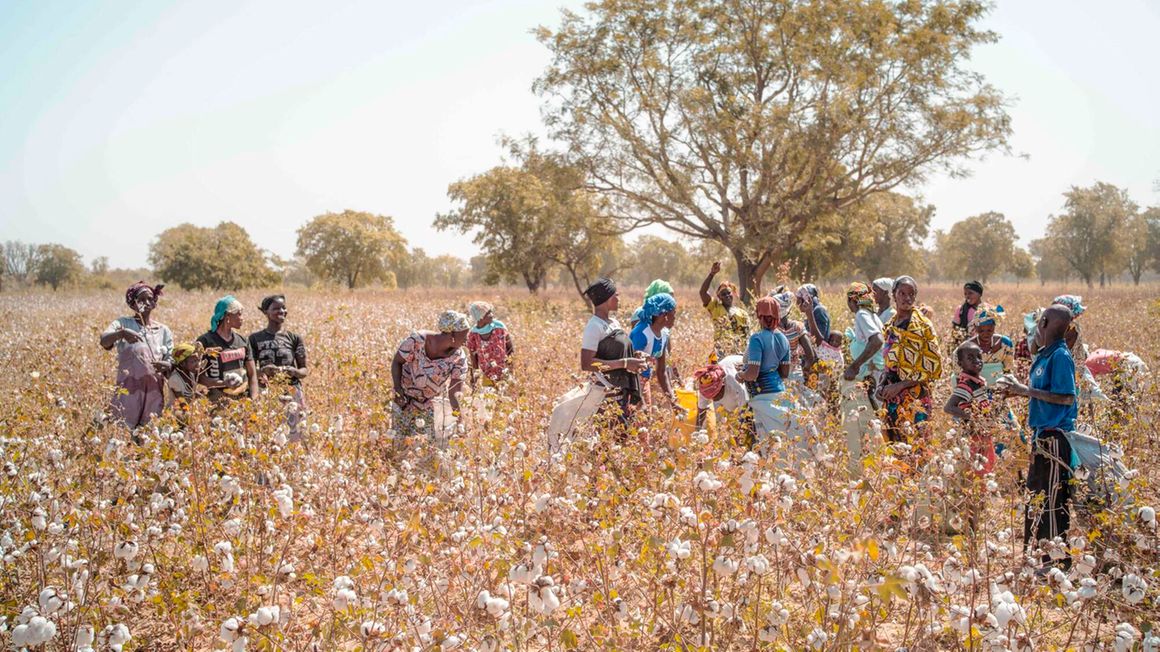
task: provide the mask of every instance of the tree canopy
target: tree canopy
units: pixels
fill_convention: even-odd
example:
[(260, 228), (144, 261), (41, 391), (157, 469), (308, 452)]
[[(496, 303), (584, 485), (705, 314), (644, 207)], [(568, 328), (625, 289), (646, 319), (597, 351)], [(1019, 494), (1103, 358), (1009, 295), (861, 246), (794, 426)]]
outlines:
[(394, 278), (393, 271), (401, 265), (407, 254), (406, 239), (395, 229), (392, 217), (348, 210), (338, 213), (329, 212), (315, 217), (298, 230), (297, 255), (303, 259), (308, 269), (319, 277), (344, 284), (351, 289), (373, 282)]
[(1056, 250), (1088, 286), (1098, 277), (1102, 287), (1109, 274), (1119, 273), (1118, 264), (1122, 264), (1123, 248), (1122, 233), (1129, 220), (1137, 211), (1137, 206), (1129, 197), (1126, 191), (1108, 183), (1099, 182), (1089, 187), (1073, 187), (1065, 194), (1065, 213), (1050, 218), (1046, 232)]
[(62, 286), (76, 281), (83, 277), (86, 271), (81, 255), (73, 249), (60, 244), (44, 244), (37, 247), (35, 258), (35, 277), (37, 284), (48, 285), (55, 291)]
[(224, 221), (213, 227), (202, 227), (187, 223), (164, 230), (150, 246), (149, 261), (157, 275), (164, 281), (190, 290), (209, 289), (241, 289), (266, 286), (278, 281), (278, 274), (269, 266), (265, 253), (256, 246), (242, 227), (232, 222)]
[(942, 271), (947, 277), (962, 280), (978, 280), (985, 283), (994, 276), (1005, 272), (1014, 274), (1025, 270), (1015, 268), (1025, 261), (1016, 258), (1016, 252), (1020, 251), (1014, 226), (1001, 212), (987, 212), (955, 222), (944, 237), (939, 238), (939, 255), (943, 265)]
[(860, 0), (689, 0), (677, 3), (660, 0), (599, 0), (583, 15), (566, 11), (559, 29), (540, 28), (537, 35), (550, 51), (553, 59), (534, 87), (545, 99), (545, 118), (553, 136), (568, 143), (588, 173), (590, 186), (606, 195), (623, 225), (661, 224), (685, 236), (719, 241), (733, 254), (742, 288), (755, 289), (768, 268), (813, 234), (824, 233), (837, 213), (873, 194), (917, 181), (934, 169), (963, 173), (956, 163), (964, 157), (1006, 147), (1010, 128), (1003, 95), (963, 65), (975, 45), (995, 41), (995, 35), (976, 26), (989, 7), (984, 1), (883, 3)]

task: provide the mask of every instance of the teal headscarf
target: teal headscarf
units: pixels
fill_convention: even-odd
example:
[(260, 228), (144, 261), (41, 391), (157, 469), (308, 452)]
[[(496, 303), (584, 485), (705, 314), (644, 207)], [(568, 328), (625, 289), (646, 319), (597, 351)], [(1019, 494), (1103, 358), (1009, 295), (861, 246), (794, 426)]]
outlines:
[(656, 316), (669, 312), (677, 308), (677, 303), (673, 296), (667, 293), (659, 293), (648, 298), (645, 302), (640, 311), (640, 322), (650, 326)]
[(647, 303), (648, 299), (654, 296), (662, 293), (672, 295), (674, 294), (672, 286), (668, 282), (661, 279), (655, 279), (646, 289), (644, 299)]
[(221, 321), (228, 312), (235, 311), (241, 311), (242, 305), (233, 295), (226, 295), (218, 300), (215, 306), (210, 328), (211, 331), (216, 330)]

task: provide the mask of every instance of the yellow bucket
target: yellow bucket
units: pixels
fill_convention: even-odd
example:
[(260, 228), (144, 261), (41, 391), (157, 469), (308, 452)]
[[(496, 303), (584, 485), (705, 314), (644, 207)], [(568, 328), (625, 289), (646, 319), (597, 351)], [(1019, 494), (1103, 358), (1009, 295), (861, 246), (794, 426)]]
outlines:
[[(676, 388), (675, 392), (677, 403), (686, 413), (685, 418), (678, 422), (691, 426), (690, 431), (695, 427), (698, 408), (698, 395), (696, 391), (680, 388)], [(715, 410), (710, 409), (706, 411), (705, 428), (711, 436), (716, 433), (715, 414)]]

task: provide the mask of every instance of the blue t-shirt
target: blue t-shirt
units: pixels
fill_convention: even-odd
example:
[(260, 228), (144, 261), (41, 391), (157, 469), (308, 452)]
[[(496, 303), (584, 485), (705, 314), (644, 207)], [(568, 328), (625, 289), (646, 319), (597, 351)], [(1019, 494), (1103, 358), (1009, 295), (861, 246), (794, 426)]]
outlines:
[[(650, 358), (657, 359), (664, 353), (668, 344), (669, 334), (669, 328), (663, 328), (660, 336), (655, 335), (649, 325), (639, 321), (629, 335), (635, 351), (642, 352)], [(642, 377), (647, 378), (651, 377), (651, 372), (647, 369), (642, 372)]]
[(772, 331), (763, 329), (750, 337), (748, 345), (746, 359), (748, 363), (754, 363), (759, 365), (759, 374), (756, 381), (756, 389), (753, 394), (776, 393), (784, 390), (783, 380), (777, 371), (780, 364), (790, 362), (790, 348), (788, 340), (784, 334), (779, 331)]
[(826, 308), (819, 302), (814, 306), (813, 311), (814, 320), (824, 340), (828, 340), (830, 335), (831, 321), (830, 317)]
[[(1056, 394), (1076, 394), (1075, 371), (1074, 361), (1065, 341), (1061, 339), (1038, 352), (1030, 370), (1030, 387)], [(1074, 430), (1078, 410), (1076, 400), (1068, 405), (1060, 405), (1032, 398), (1029, 402), (1029, 415), (1028, 424), (1036, 434), (1045, 429), (1056, 429), (1067, 432)]]

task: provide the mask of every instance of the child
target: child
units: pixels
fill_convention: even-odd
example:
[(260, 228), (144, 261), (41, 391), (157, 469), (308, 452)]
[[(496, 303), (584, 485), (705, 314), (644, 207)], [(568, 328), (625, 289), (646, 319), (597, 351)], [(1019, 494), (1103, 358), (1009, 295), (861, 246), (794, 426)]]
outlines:
[(174, 347), (172, 354), (173, 366), (167, 381), (169, 397), (168, 403), (177, 411), (178, 421), (184, 425), (189, 409), (189, 404), (197, 397), (199, 385), (197, 381), (200, 374), (203, 348), (199, 342), (180, 344)]
[(970, 439), (970, 448), (973, 461), (982, 461), (982, 466), (974, 468), (976, 475), (983, 476), (993, 471), (995, 460), (995, 448), (992, 435), (981, 421), (991, 408), (990, 394), (986, 382), (981, 376), (983, 365), (983, 353), (978, 344), (968, 340), (956, 349), (956, 358), (961, 371), (956, 382), (956, 386), (944, 407), (944, 411), (963, 423)]

